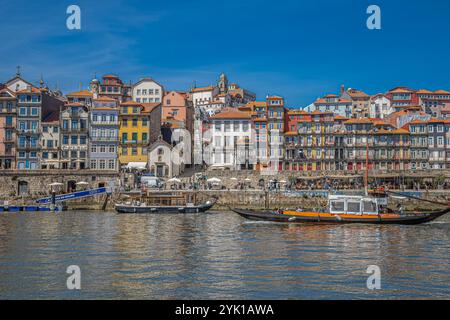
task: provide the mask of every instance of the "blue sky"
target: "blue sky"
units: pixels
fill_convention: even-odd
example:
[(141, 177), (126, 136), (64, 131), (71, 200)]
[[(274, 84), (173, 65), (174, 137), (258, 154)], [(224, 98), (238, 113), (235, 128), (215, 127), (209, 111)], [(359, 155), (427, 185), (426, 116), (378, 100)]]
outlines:
[[(143, 1), (124, 0), (70, 1), (10, 1), (0, 0), (0, 29), (2, 33), (2, 44), (0, 48), (0, 81), (5, 81), (15, 74), (15, 65), (22, 65), (22, 76), (36, 83), (41, 74), (52, 89), (57, 84), (65, 93), (87, 86), (94, 74), (116, 73), (125, 81), (135, 81), (144, 76), (152, 76), (168, 89), (187, 90), (195, 80), (198, 86), (214, 83), (221, 72), (225, 72), (231, 80), (256, 93), (261, 100), (268, 94), (284, 95), (289, 107), (303, 107), (326, 93), (337, 93), (341, 84), (371, 93), (383, 92), (398, 85), (432, 89), (450, 89), (450, 19), (450, 0), (409, 1), (405, 0), (354, 0), (266, 1), (262, 0), (192, 1), (185, 0)], [(72, 32), (66, 28), (66, 8), (72, 4), (80, 5), (82, 17), (82, 30)], [(382, 13), (382, 30), (368, 30), (366, 8), (372, 4), (380, 5)]]

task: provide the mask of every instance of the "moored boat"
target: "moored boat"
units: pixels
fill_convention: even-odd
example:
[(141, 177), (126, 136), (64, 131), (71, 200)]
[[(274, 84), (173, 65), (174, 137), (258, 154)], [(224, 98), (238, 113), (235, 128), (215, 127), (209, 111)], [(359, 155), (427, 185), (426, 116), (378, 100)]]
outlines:
[(119, 213), (194, 213), (205, 212), (213, 207), (215, 201), (208, 201), (204, 203), (199, 205), (188, 204), (185, 206), (165, 206), (147, 205), (144, 203), (137, 202), (131, 203), (121, 203), (115, 205), (115, 210)]
[(442, 210), (423, 212), (406, 212), (402, 210), (395, 211), (386, 208), (382, 200), (373, 197), (365, 196), (338, 196), (334, 195), (329, 197), (327, 207), (322, 211), (281, 210), (275, 211), (260, 211), (240, 209), (231, 209), (236, 213), (247, 219), (255, 220), (294, 223), (336, 223), (340, 224), (349, 223), (382, 224), (397, 224), (414, 225), (432, 221), (450, 212), (450, 204), (446, 208)]
[(142, 198), (141, 196), (140, 200), (136, 200), (115, 204), (115, 210), (119, 213), (153, 213), (151, 214), (168, 213), (174, 214), (183, 213), (196, 213), (205, 212), (211, 209), (216, 202), (216, 199), (214, 198), (203, 203), (195, 204), (195, 201), (189, 201), (186, 195), (169, 193), (155, 193)]

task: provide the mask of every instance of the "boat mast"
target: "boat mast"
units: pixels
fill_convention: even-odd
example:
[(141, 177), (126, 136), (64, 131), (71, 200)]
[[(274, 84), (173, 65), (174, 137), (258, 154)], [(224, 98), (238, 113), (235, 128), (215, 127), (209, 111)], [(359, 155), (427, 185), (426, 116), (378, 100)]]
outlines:
[(364, 182), (365, 186), (365, 195), (368, 196), (368, 182), (369, 158), (369, 146), (368, 141), (369, 137), (367, 137), (366, 142), (366, 153), (365, 176)]

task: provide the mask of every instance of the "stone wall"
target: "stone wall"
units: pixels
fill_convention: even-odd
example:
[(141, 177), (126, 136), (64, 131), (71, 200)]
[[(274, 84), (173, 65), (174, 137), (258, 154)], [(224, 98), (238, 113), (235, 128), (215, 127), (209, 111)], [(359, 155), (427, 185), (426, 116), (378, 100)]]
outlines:
[(120, 178), (119, 173), (108, 171), (86, 171), (54, 170), (39, 170), (33, 171), (5, 170), (0, 172), (0, 200), (12, 200), (16, 198), (21, 198), (25, 197), (31, 199), (35, 199), (49, 194), (51, 190), (50, 183), (57, 182), (64, 184), (60, 187), (56, 187), (57, 193), (66, 193), (78, 182), (83, 181), (89, 183), (82, 188), (97, 188), (101, 186), (110, 186), (111, 182), (116, 187), (120, 186)]

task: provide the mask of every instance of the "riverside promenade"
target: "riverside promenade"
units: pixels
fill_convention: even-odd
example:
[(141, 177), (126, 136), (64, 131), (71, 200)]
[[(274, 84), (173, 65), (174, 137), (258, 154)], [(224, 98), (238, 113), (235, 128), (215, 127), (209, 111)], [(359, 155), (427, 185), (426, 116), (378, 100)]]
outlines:
[[(194, 173), (188, 176), (180, 177), (181, 183), (173, 184), (167, 182), (162, 189), (150, 189), (149, 192), (161, 192), (161, 190), (174, 190), (192, 193), (196, 193), (199, 200), (205, 200), (214, 196), (219, 198), (214, 210), (226, 210), (232, 207), (238, 207), (259, 209), (264, 208), (295, 208), (300, 206), (312, 208), (322, 206), (326, 203), (327, 190), (349, 194), (361, 193), (363, 186), (364, 173), (350, 172), (293, 172), (287, 171), (269, 175), (254, 171), (208, 170)], [(78, 183), (83, 182), (83, 188), (88, 189), (103, 187), (109, 187), (114, 191), (107, 207), (112, 208), (113, 202), (123, 200), (122, 195), (128, 191), (140, 191), (139, 174), (126, 172), (83, 170), (76, 171), (64, 170), (48, 170), (24, 171), (12, 170), (3, 172), (0, 176), (0, 201), (24, 204), (49, 195), (51, 191), (50, 184), (56, 182), (60, 183), (61, 187), (54, 191), (58, 193), (66, 193), (78, 190)], [(369, 183), (373, 186), (384, 186), (390, 189), (409, 193), (432, 200), (450, 201), (450, 170), (400, 173), (377, 173), (371, 172)], [(105, 195), (69, 202), (69, 208), (82, 209), (100, 209), (105, 201)], [(213, 178), (220, 182), (212, 183), (207, 182)], [(418, 205), (414, 201), (410, 201), (410, 205)]]

